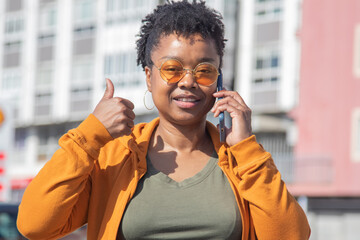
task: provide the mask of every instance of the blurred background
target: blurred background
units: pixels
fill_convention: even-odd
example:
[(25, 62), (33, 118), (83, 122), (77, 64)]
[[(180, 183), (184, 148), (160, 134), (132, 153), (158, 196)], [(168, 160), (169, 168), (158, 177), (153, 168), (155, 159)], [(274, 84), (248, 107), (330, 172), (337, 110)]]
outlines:
[[(223, 70), (225, 87), (239, 92), (253, 111), (253, 130), (258, 140), (272, 155), (290, 191), (297, 199), (307, 214), (312, 230), (311, 240), (330, 239), (360, 240), (360, 0), (337, 1), (331, 0), (207, 0), (207, 4), (221, 13), (224, 18), (227, 42)], [(105, 88), (105, 77), (112, 79), (115, 85), (115, 95), (131, 100), (135, 104), (136, 123), (148, 121), (158, 115), (155, 110), (149, 111), (144, 107), (143, 98), (146, 89), (144, 72), (136, 64), (135, 42), (142, 18), (164, 0), (1, 0), (0, 5), (0, 202), (0, 239), (19, 239), (15, 224), (17, 207), (27, 185), (58, 147), (57, 140), (70, 129), (75, 127), (91, 112), (102, 96)], [(84, 239), (84, 234), (78, 232), (66, 239)], [(218, 121), (209, 115), (209, 121)], [(149, 97), (146, 105), (152, 105)]]

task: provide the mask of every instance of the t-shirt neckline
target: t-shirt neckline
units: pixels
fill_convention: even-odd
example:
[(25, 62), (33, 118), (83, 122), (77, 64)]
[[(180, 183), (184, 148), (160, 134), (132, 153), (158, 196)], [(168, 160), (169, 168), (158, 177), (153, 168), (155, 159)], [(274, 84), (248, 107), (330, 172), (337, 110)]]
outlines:
[(147, 171), (150, 176), (149, 177), (153, 178), (161, 182), (165, 185), (170, 187), (181, 188), (187, 188), (195, 185), (201, 182), (209, 176), (216, 166), (218, 159), (216, 152), (214, 152), (207, 163), (202, 170), (201, 170), (193, 176), (185, 179), (182, 181), (178, 182), (174, 180), (164, 173), (156, 169), (152, 164), (148, 156), (146, 157), (147, 165)]

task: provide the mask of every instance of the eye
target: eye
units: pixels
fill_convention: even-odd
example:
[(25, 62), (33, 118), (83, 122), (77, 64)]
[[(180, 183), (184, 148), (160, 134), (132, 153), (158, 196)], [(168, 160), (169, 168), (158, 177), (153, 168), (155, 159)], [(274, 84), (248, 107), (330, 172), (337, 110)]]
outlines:
[(167, 67), (162, 70), (166, 71), (176, 71), (176, 68), (172, 67)]
[(164, 66), (162, 70), (168, 72), (177, 72), (182, 71), (182, 68), (178, 66), (166, 66), (165, 68)]
[(209, 69), (201, 69), (197, 71), (200, 72), (205, 73), (209, 73), (212, 71)]
[(203, 73), (211, 73), (215, 72), (215, 69), (211, 66), (199, 66), (196, 70), (196, 72)]

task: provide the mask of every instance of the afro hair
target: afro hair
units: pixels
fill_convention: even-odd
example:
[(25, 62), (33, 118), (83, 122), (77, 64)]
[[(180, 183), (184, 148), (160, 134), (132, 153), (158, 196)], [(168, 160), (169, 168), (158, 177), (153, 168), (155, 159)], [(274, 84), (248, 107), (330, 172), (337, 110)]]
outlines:
[(224, 32), (224, 26), (221, 14), (216, 11), (205, 6), (205, 2), (195, 0), (191, 3), (186, 0), (181, 1), (168, 1), (164, 5), (160, 5), (155, 8), (153, 12), (149, 14), (142, 20), (142, 24), (136, 45), (137, 53), (137, 64), (142, 66), (143, 70), (147, 66), (152, 67), (153, 63), (151, 59), (151, 53), (154, 47), (156, 47), (162, 36), (166, 36), (174, 33), (180, 36), (187, 37), (196, 34), (200, 34), (205, 39), (212, 39), (215, 43), (220, 59), (220, 68), (222, 64), (222, 59), (224, 52), (225, 45)]

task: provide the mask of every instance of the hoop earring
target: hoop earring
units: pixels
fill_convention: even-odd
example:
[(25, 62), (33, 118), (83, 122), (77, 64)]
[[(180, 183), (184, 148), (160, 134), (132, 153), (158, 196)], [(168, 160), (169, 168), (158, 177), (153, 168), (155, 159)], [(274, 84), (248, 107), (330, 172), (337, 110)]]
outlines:
[(146, 104), (146, 96), (147, 92), (148, 92), (150, 91), (146, 90), (144, 95), (143, 100), (144, 105), (147, 110), (153, 110), (154, 109), (154, 105), (152, 108), (148, 108)]

